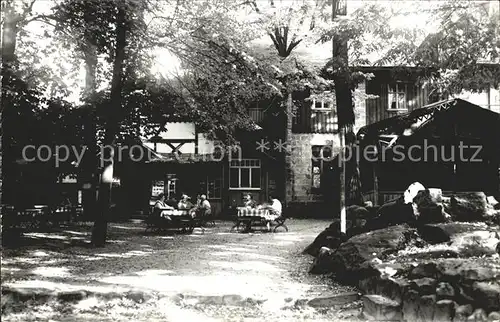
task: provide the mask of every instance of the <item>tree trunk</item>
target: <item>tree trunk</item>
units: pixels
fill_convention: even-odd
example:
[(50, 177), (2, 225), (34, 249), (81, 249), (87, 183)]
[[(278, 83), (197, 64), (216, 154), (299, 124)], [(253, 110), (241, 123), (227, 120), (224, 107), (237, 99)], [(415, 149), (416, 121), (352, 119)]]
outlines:
[(97, 47), (87, 40), (85, 44), (81, 50), (83, 51), (85, 64), (85, 84), (84, 95), (86, 104), (89, 109), (87, 117), (88, 117), (85, 121), (85, 143), (87, 147), (86, 155), (88, 155), (82, 178), (84, 183), (91, 184), (89, 192), (85, 196), (83, 200), (86, 218), (91, 214), (95, 216), (96, 204), (96, 196), (98, 180), (99, 175), (96, 171), (98, 163), (97, 158), (97, 129), (95, 121), (94, 121), (95, 103), (93, 99), (96, 93), (97, 82), (96, 77), (97, 65), (98, 61), (97, 54)]
[(107, 226), (110, 209), (110, 204), (112, 181), (113, 177), (114, 155), (113, 151), (116, 137), (119, 129), (119, 118), (122, 101), (121, 97), (123, 68), (124, 65), (126, 41), (125, 10), (124, 5), (120, 2), (118, 9), (116, 27), (116, 33), (115, 56), (113, 66), (113, 73), (111, 85), (110, 104), (109, 108), (106, 112), (106, 132), (103, 144), (103, 155), (101, 155), (101, 160), (109, 160), (104, 164), (100, 178), (97, 207), (98, 207), (98, 214), (93, 227), (92, 236), (92, 244), (96, 247), (101, 247), (105, 245), (107, 234)]
[[(336, 100), (337, 116), (339, 127), (339, 137), (340, 143), (339, 160), (339, 164), (341, 168), (340, 185), (340, 203), (341, 225), (341, 232), (346, 233), (346, 193), (345, 170), (346, 170), (344, 157), (345, 151), (346, 128), (354, 123), (354, 113), (351, 89), (349, 85), (348, 50), (348, 43), (347, 39), (342, 39), (338, 37), (333, 37), (332, 44), (332, 58), (334, 74), (334, 79)], [(337, 4), (338, 0), (332, 0), (332, 21), (337, 17)]]
[(373, 173), (374, 185), (373, 189), (374, 193), (374, 206), (380, 205), (379, 204), (379, 194), (378, 175), (378, 165), (376, 164), (374, 164), (373, 169)]
[(14, 204), (16, 174), (15, 155), (12, 137), (13, 133), (13, 127), (17, 126), (12, 120), (15, 110), (11, 99), (13, 94), (11, 85), (12, 77), (14, 73), (16, 41), (19, 28), (20, 17), (15, 11), (12, 5), (12, 0), (5, 3), (2, 40), (2, 105), (3, 109), (1, 115), (0, 121), (2, 125), (1, 132), (1, 168), (0, 172), (2, 180), (1, 183), (0, 205), (9, 204)]
[[(284, 203), (285, 207), (289, 207), (289, 202), (292, 198), (293, 194), (293, 173), (290, 171), (291, 167), (291, 156), (289, 152), (285, 150), (285, 156), (284, 154), (285, 162), (284, 176), (285, 180), (285, 196)], [(288, 143), (286, 144), (291, 144), (290, 140), (292, 131), (292, 121), (293, 115), (292, 110), (293, 104), (292, 97), (292, 93), (289, 93), (287, 97), (286, 106), (286, 125), (284, 141)]]

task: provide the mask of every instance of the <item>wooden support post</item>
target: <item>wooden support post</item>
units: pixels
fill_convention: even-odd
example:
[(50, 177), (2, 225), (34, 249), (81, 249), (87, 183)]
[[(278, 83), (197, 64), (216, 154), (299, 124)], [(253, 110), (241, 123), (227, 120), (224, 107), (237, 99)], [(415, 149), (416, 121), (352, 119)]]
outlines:
[(346, 176), (345, 153), (345, 128), (341, 128), (339, 132), (340, 145), (339, 160), (339, 164), (341, 168), (340, 179), (340, 208), (341, 230), (342, 233), (346, 233), (346, 197), (345, 199), (346, 191)]

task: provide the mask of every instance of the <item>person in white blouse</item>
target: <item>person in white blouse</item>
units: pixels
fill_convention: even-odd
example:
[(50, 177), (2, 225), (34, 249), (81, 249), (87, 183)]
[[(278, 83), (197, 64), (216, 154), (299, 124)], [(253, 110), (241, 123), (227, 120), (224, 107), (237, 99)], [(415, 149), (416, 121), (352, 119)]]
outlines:
[[(282, 212), (282, 206), (281, 202), (277, 199), (276, 199), (274, 195), (270, 195), (269, 198), (270, 204), (266, 205), (264, 208), (269, 210), (272, 216), (273, 215), (274, 215), (278, 217), (281, 216)], [(268, 230), (270, 231), (271, 227), (270, 226), (270, 222), (268, 221), (266, 225)]]

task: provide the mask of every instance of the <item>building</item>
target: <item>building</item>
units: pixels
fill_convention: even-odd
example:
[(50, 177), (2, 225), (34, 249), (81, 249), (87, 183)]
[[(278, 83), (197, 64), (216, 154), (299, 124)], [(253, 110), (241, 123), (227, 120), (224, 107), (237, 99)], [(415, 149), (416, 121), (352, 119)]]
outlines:
[[(339, 163), (336, 157), (340, 145), (334, 104), (304, 100), (310, 93), (301, 93), (302, 97), (295, 97), (300, 103), (287, 125), (287, 134), (291, 147), (291, 151), (287, 157), (286, 202), (292, 213), (305, 213), (309, 215), (322, 214), (326, 217), (331, 217), (338, 212), (340, 176)], [(365, 126), (406, 114), (423, 107), (432, 102), (433, 98), (427, 87), (420, 82), (421, 78), (431, 71), (425, 69), (406, 67), (361, 67), (361, 72), (370, 73), (375, 76), (359, 85), (354, 96), (358, 98), (355, 102), (356, 123), (354, 127), (355, 134)], [(458, 97), (468, 97), (485, 109), (490, 109), (495, 112), (500, 112), (500, 99), (498, 90), (492, 86), (481, 93), (463, 93)], [(349, 183), (353, 165), (348, 163), (346, 181)], [(397, 195), (407, 187), (392, 192)], [(323, 157), (318, 156), (322, 151)]]
[(498, 196), (500, 185), (499, 171), (500, 159), (500, 145), (498, 141), (500, 134), (500, 114), (460, 99), (451, 99), (430, 104), (420, 108), (364, 127), (358, 133), (360, 151), (371, 150), (370, 154), (361, 153), (359, 162), (362, 187), (365, 199), (377, 203), (381, 203), (400, 195), (410, 183), (417, 181), (428, 187), (440, 188), (446, 193), (473, 191), (482, 191), (490, 195)]
[[(327, 218), (339, 210), (339, 193), (340, 179), (339, 162), (337, 157), (340, 146), (335, 108), (335, 104), (322, 102), (308, 101), (303, 98), (288, 125), (288, 136), (292, 148), (287, 163), (289, 170), (286, 199), (287, 205), (297, 213), (308, 212), (324, 213)], [(382, 68), (361, 68), (364, 73), (372, 73), (374, 77), (360, 84), (356, 90), (355, 97), (355, 107), (356, 123), (353, 129), (355, 133), (361, 127), (427, 104), (427, 91), (418, 82), (418, 77), (423, 75), (424, 70), (407, 68), (401, 69), (380, 67)], [(375, 98), (364, 98), (370, 95)], [(307, 97), (310, 93), (303, 93)]]
[(211, 203), (214, 215), (219, 217), (232, 214), (235, 207), (242, 204), (243, 195), (249, 193), (259, 203), (266, 202), (271, 192), (283, 200), (284, 183), (283, 172), (276, 169), (283, 169), (283, 158), (272, 148), (280, 133), (284, 131), (284, 121), (281, 116), (271, 112), (267, 105), (261, 104), (261, 107), (253, 106), (247, 111), (256, 125), (255, 130), (236, 133), (239, 143), (232, 146), (225, 146), (218, 142), (208, 139), (206, 135), (198, 131), (195, 122), (168, 122), (153, 136), (143, 137), (142, 150), (137, 150), (136, 155), (121, 164), (121, 185), (119, 199), (126, 203), (125, 208), (135, 212), (147, 212), (159, 193), (165, 193), (167, 200), (178, 200), (182, 194), (187, 194), (195, 201), (197, 195), (205, 194)]

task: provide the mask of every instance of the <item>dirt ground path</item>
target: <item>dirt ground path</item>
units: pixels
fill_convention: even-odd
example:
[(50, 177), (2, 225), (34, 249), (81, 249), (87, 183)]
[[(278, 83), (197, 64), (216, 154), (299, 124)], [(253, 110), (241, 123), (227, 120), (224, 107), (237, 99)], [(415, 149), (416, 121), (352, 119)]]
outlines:
[[(49, 301), (39, 305), (31, 303), (16, 304), (2, 314), (3, 320), (84, 320), (189, 321), (264, 321), (270, 319), (274, 321), (319, 321), (345, 318), (354, 319), (358, 304), (351, 303), (344, 307), (314, 308), (303, 304), (312, 298), (353, 291), (335, 284), (330, 279), (306, 274), (313, 258), (300, 253), (329, 223), (321, 220), (290, 220), (288, 224), (290, 231), (274, 233), (257, 232), (246, 234), (230, 232), (231, 222), (218, 222), (216, 226), (208, 229), (203, 233), (197, 229), (192, 235), (145, 235), (143, 225), (139, 223), (110, 224), (109, 244), (101, 249), (94, 249), (83, 246), (90, 236), (90, 228), (85, 226), (49, 233), (32, 233), (26, 235), (26, 244), (14, 249), (4, 249), (2, 253), (2, 287), (27, 292), (86, 292), (91, 295), (74, 302)], [(10, 301), (2, 294), (2, 306)]]

